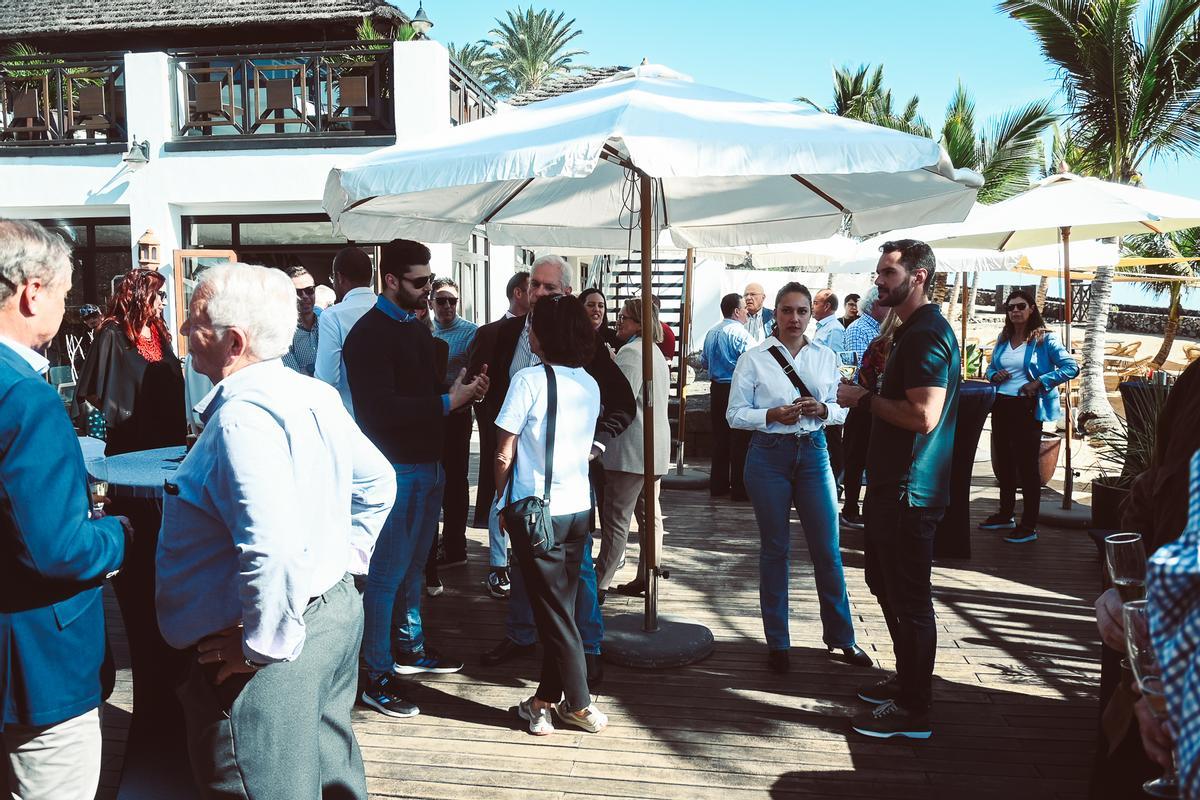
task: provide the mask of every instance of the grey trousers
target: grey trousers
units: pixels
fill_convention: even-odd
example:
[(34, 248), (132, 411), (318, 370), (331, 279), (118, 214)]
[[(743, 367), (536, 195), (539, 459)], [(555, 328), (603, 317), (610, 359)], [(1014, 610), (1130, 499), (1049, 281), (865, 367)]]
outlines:
[[(600, 515), (601, 521), (600, 548), (596, 563), (597, 583), (598, 588), (606, 591), (610, 588), (626, 549), (632, 519), (636, 516), (644, 547), (646, 531), (644, 493), (644, 476), (640, 473), (634, 473), (605, 470), (605, 496)], [(663, 529), (663, 519), (659, 500), (661, 477), (654, 481), (655, 535), (660, 564)], [(639, 556), (637, 578), (645, 580), (645, 558)]]
[(350, 575), (309, 604), (304, 614), (306, 637), (300, 656), (295, 661), (270, 665), (246, 677), (237, 675), (218, 686), (211, 685), (205, 671), (194, 661), (189, 676), (177, 690), (186, 717), (189, 753), (195, 780), (204, 797), (249, 800), (367, 800), (363, 760), (351, 726), (351, 714), (356, 695), (358, 654), (363, 630), (363, 605)]

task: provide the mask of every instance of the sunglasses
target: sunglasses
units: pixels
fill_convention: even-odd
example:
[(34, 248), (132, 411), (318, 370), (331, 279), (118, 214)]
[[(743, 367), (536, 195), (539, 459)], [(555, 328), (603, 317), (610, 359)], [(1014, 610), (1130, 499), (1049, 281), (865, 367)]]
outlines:
[(165, 302), (167, 298), (167, 291), (161, 290), (157, 292), (157, 294), (159, 299)]
[(433, 300), (438, 305), (458, 306), (459, 298), (451, 297), (438, 297)]
[(1028, 304), (1023, 302), (1015, 303), (1005, 306), (1009, 312), (1016, 311), (1023, 311), (1028, 308)]
[(401, 280), (406, 281), (416, 289), (420, 289), (430, 284), (435, 278), (435, 277), (432, 273), (427, 275), (415, 278), (411, 278), (407, 276), (402, 277)]
[(312, 287), (296, 288), (295, 292), (298, 297), (311, 295), (315, 296), (315, 286), (310, 286)]

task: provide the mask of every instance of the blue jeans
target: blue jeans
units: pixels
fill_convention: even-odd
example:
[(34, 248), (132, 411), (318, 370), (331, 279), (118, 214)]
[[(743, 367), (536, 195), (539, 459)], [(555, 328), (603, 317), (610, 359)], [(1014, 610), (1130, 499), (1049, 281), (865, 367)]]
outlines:
[[(598, 603), (596, 574), (592, 554), (592, 535), (589, 531), (583, 547), (578, 587), (575, 597), (574, 618), (583, 643), (585, 654), (600, 655), (604, 629), (603, 620)], [(511, 591), (508, 603), (508, 614), (506, 626), (507, 637), (519, 645), (532, 645), (538, 641), (537, 629), (521, 569), (510, 571)]]
[(755, 432), (752, 436), (744, 474), (747, 489), (760, 531), (760, 605), (766, 639), (770, 650), (787, 649), (790, 645), (788, 622), (788, 576), (791, 533), (789, 519), (791, 508), (795, 507), (804, 531), (815, 574), (825, 644), (829, 647), (848, 647), (856, 643), (841, 559), (835, 488), (824, 432), (819, 430), (806, 437)]
[(503, 569), (508, 567), (509, 563), (508, 553), (509, 547), (509, 538), (506, 533), (499, 529), (499, 514), (498, 507), (504, 503), (507, 498), (502, 498), (493, 502), (490, 507), (488, 519), (489, 541), (489, 565), (491, 569)]
[(391, 671), (393, 664), (393, 640), (397, 651), (405, 653), (417, 652), (425, 649), (420, 610), (424, 576), (423, 569), (437, 530), (444, 485), (444, 472), (439, 462), (394, 465), (397, 479), (396, 501), (379, 535), (370, 563), (364, 599), (365, 618), (363, 652), (368, 672), (374, 677)]

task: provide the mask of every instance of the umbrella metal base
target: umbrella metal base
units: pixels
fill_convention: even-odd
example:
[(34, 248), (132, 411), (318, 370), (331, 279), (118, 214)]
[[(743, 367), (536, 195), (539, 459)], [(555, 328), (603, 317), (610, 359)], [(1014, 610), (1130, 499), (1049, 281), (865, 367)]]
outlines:
[(658, 620), (659, 630), (651, 634), (644, 630), (644, 616), (640, 614), (622, 614), (605, 620), (605, 636), (602, 647), (603, 658), (616, 664), (641, 669), (670, 669), (698, 662), (709, 656), (713, 651), (715, 643), (711, 631), (701, 624), (691, 621), (660, 616)]
[(1063, 509), (1061, 496), (1056, 493), (1053, 500), (1047, 499), (1040, 504), (1039, 520), (1043, 523), (1057, 527), (1072, 529), (1085, 529), (1092, 527), (1092, 515), (1090, 506), (1084, 506), (1076, 502), (1072, 501), (1070, 509)]
[(685, 467), (681, 473), (672, 467), (661, 479), (662, 489), (708, 490), (710, 483), (710, 477), (709, 472), (687, 467)]

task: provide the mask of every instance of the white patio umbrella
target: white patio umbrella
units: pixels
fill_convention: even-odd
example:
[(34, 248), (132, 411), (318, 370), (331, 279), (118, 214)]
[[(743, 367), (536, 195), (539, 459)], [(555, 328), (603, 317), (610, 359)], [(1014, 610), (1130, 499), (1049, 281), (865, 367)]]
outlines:
[[(464, 242), (479, 225), (497, 244), (626, 248), (633, 228), (639, 229), (645, 319), (651, 319), (651, 262), (656, 229), (669, 230), (677, 246), (716, 247), (790, 242), (827, 237), (841, 230), (860, 236), (898, 226), (960, 220), (968, 213), (981, 180), (976, 173), (954, 169), (941, 147), (929, 140), (806, 109), (704, 86), (661, 66), (643, 65), (592, 87), (454, 128), (412, 143), (393, 146), (330, 171), (323, 204), (338, 231), (357, 241), (381, 241), (400, 236), (434, 242)], [(642, 539), (649, 574), (644, 630), (657, 631), (657, 555), (651, 530)], [(643, 403), (651, 404), (652, 353), (645, 347)], [(646, 519), (653, 525), (653, 476), (648, 468), (645, 487)], [(645, 415), (645, 452), (653, 452), (653, 416)]]
[(720, 260), (729, 265), (738, 265), (744, 263), (747, 257), (751, 258), (754, 266), (763, 269), (792, 268), (806, 272), (822, 272), (831, 263), (852, 257), (860, 245), (856, 240), (847, 236), (835, 235), (824, 239), (778, 244), (750, 245), (739, 247), (704, 247), (695, 249), (695, 256)]
[[(896, 238), (906, 235), (922, 239), (935, 248), (984, 248), (1003, 251), (1046, 245), (1061, 245), (1065, 316), (1065, 347), (1071, 348), (1071, 240), (1088, 240), (1146, 233), (1162, 233), (1200, 225), (1200, 200), (1069, 174), (1050, 176), (1020, 195), (990, 206), (976, 206), (962, 223), (933, 226), (891, 234)], [(1065, 454), (1064, 509), (1070, 509), (1073, 483), (1069, 445)], [(1069, 389), (1066, 428), (1068, 446), (1072, 435)]]

